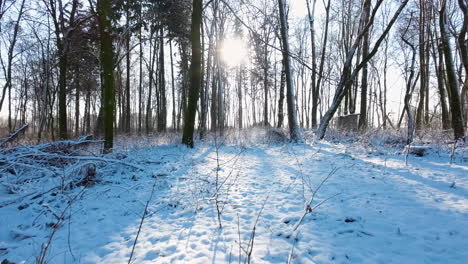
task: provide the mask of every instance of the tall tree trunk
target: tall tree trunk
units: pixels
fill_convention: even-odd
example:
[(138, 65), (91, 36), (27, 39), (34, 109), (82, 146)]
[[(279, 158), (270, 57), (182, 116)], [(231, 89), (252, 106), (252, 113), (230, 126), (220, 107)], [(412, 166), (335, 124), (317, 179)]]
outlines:
[(176, 128), (176, 104), (175, 85), (174, 68), (173, 55), (172, 42), (172, 38), (169, 43), (170, 48), (170, 52), (171, 70), (171, 77), (172, 95), (172, 124), (174, 131)]
[(268, 71), (269, 67), (268, 62), (268, 46), (266, 43), (264, 46), (263, 54), (264, 52), (263, 65), (263, 79), (264, 97), (264, 101), (263, 124), (265, 127), (269, 125), (268, 116)]
[(345, 61), (339, 83), (338, 83), (332, 104), (323, 117), (317, 132), (317, 137), (320, 139), (324, 139), (325, 133), (330, 121), (336, 112), (346, 92), (345, 87), (349, 86), (349, 83), (353, 83), (362, 67), (376, 54), (382, 42), (386, 37), (391, 28), (404, 8), (407, 4), (409, 0), (404, 0), (400, 5), (382, 34), (377, 41), (372, 50), (366, 58), (363, 58), (361, 63), (352, 70), (352, 62), (357, 48), (365, 33), (373, 23), (376, 13), (383, 0), (379, 0), (373, 9), (372, 14), (367, 24), (363, 26), (348, 53)]
[[(209, 74), (209, 66), (210, 65), (206, 66), (206, 61), (203, 55), (202, 57), (202, 61), (201, 66), (202, 70), (201, 75), (200, 100), (201, 100), (200, 104), (200, 108), (199, 129), (200, 139), (204, 139), (206, 131), (206, 121), (207, 101), (206, 103), (207, 98), (206, 93), (208, 85), (207, 86), (208, 78), (204, 76), (206, 75), (205, 71), (205, 68), (207, 69), (206, 71), (208, 71), (208, 76)], [(202, 19), (201, 32), (201, 42), (202, 40), (201, 46), (204, 51), (205, 48), (205, 33), (203, 21)], [(209, 64), (209, 60), (210, 54), (208, 54), (208, 62)]]
[(213, 131), (217, 131), (218, 124), (217, 119), (218, 121), (218, 107), (217, 100), (218, 102), (217, 96), (218, 98), (217, 90), (218, 90), (217, 86), (219, 75), (217, 69), (218, 66), (217, 63), (218, 62), (217, 55), (215, 55), (214, 64), (212, 69), (213, 73), (212, 80), (212, 84), (211, 89), (212, 87), (211, 100), (211, 130)]
[(80, 132), (79, 131), (79, 126), (80, 108), (80, 86), (79, 69), (78, 67), (77, 72), (75, 78), (76, 78), (75, 83), (75, 125), (75, 135), (78, 136)]
[(91, 99), (91, 89), (88, 85), (87, 89), (85, 105), (84, 125), (85, 129), (85, 133), (88, 134), (91, 132), (91, 115), (90, 111)]
[(115, 101), (114, 94), (113, 60), (113, 56), (111, 32), (112, 30), (110, 19), (112, 16), (112, 10), (110, 0), (98, 0), (97, 6), (99, 17), (100, 50), (100, 60), (102, 69), (101, 73), (103, 94), (103, 108), (104, 130), (104, 152), (107, 153), (111, 152), (113, 147), (114, 102)]
[(225, 81), (226, 83), (224, 70), (221, 66), (220, 68), (218, 63), (218, 69), (217, 67), (218, 74), (217, 85), (218, 89), (217, 104), (217, 118), (218, 130), (220, 134), (220, 136), (224, 136), (225, 116), (225, 107), (224, 103)]
[(160, 98), (161, 98), (159, 107), (160, 111), (159, 115), (158, 116), (159, 120), (158, 121), (158, 132), (162, 132), (166, 130), (167, 124), (166, 125), (167, 116), (166, 89), (165, 74), (165, 70), (164, 63), (165, 65), (164, 52), (164, 38), (163, 31), (164, 33), (163, 27), (161, 27), (159, 36), (160, 38), (160, 45), (159, 49), (160, 53), (159, 58), (159, 80)]
[(239, 66), (237, 70), (237, 86), (238, 104), (238, 125), (239, 129), (242, 129), (243, 127), (243, 114), (242, 95), (243, 83), (242, 66)]
[[(150, 56), (149, 77), (148, 97), (147, 99), (145, 120), (146, 132), (148, 134), (152, 132), (153, 125), (152, 118), (152, 103), (153, 95), (152, 97), (153, 84), (155, 84), (154, 75), (154, 70), (156, 58), (157, 48), (158, 50), (157, 43), (158, 42), (152, 43), (154, 42), (150, 41)], [(152, 37), (154, 32), (151, 32)]]
[[(179, 130), (180, 126), (180, 120), (182, 119), (182, 115), (185, 115), (185, 109), (186, 111), (187, 105), (187, 99), (188, 90), (190, 83), (189, 74), (190, 76), (190, 70), (188, 64), (188, 60), (189, 60), (187, 52), (187, 44), (183, 42), (182, 42), (180, 46), (181, 56), (181, 66), (182, 84), (179, 103), (180, 101), (179, 109), (177, 125), (177, 130)], [(185, 120), (185, 116), (183, 117)]]
[[(446, 93), (444, 81), (444, 77), (445, 73), (443, 64), (444, 64), (442, 47), (435, 41), (433, 32), (431, 42), (432, 40), (432, 54), (434, 63), (434, 67), (436, 74), (437, 82), (437, 86), (439, 94), (442, 114), (442, 129), (446, 130), (450, 129), (450, 124), (448, 107), (446, 101)], [(438, 55), (438, 60), (436, 59)]]
[(325, 29), (322, 46), (321, 56), (318, 75), (317, 83), (314, 90), (312, 96), (312, 117), (311, 115), (312, 123), (312, 128), (316, 128), (318, 124), (317, 113), (318, 115), (318, 108), (321, 84), (323, 77), (324, 66), (325, 62), (326, 50), (328, 43), (328, 36), (329, 22), (330, 12), (331, 0), (328, 0), (327, 6), (325, 7), (326, 15), (325, 25)]
[(201, 83), (201, 58), (202, 54), (201, 45), (200, 34), (202, 20), (203, 4), (203, 0), (193, 0), (192, 22), (191, 29), (192, 58), (190, 70), (190, 86), (188, 104), (184, 117), (184, 128), (183, 132), (182, 143), (190, 147), (194, 148), (194, 138), (193, 138), (195, 123), (197, 104)]
[(316, 112), (317, 108), (315, 108), (315, 121), (314, 118), (314, 108), (313, 104), (316, 102), (313, 98), (317, 96), (316, 91), (318, 90), (317, 85), (317, 81), (316, 83), (318, 73), (317, 72), (316, 51), (315, 34), (315, 30), (314, 26), (315, 22), (315, 16), (316, 0), (314, 0), (312, 6), (312, 11), (310, 5), (310, 0), (306, 0), (307, 11), (308, 11), (309, 26), (311, 42), (311, 51), (312, 55), (311, 59), (312, 64), (311, 83), (311, 91), (308, 97), (312, 96), (312, 127), (314, 128), (317, 123), (316, 116)]
[[(64, 13), (65, 11), (61, 0), (57, 2), (49, 1), (49, 11), (52, 16), (54, 24), (57, 47), (57, 51), (59, 56), (59, 60), (58, 64), (59, 68), (58, 95), (58, 108), (59, 130), (59, 139), (68, 139), (67, 128), (67, 90), (66, 92), (67, 84), (68, 53), (69, 39), (73, 31), (66, 31)], [(72, 4), (72, 9), (70, 13), (70, 26), (74, 26), (74, 17), (78, 5), (78, 1), (74, 0)]]
[(280, 128), (282, 127), (284, 118), (284, 111), (283, 113), (284, 103), (285, 93), (284, 93), (286, 82), (286, 76), (284, 58), (282, 61), (282, 67), (280, 81), (280, 87), (278, 103), (278, 120), (277, 127)]
[[(367, 127), (367, 105), (368, 83), (368, 64), (366, 63), (362, 68), (361, 91), (361, 96), (360, 113), (358, 126), (360, 130), (365, 130)], [(362, 57), (365, 58), (368, 56), (369, 52), (370, 30), (367, 30), (364, 35), (363, 40), (362, 53)], [(363, 10), (365, 17), (365, 23), (367, 24), (369, 20), (370, 12), (370, 5), (371, 5), (370, 1), (364, 0), (364, 10)]]
[[(414, 123), (414, 119), (410, 103), (413, 89), (412, 89), (418, 80), (419, 74), (415, 81), (413, 82), (415, 71), (416, 53), (417, 55), (416, 49), (412, 43), (406, 40), (405, 36), (407, 32), (408, 28), (407, 28), (404, 33), (402, 37), (403, 42), (407, 44), (411, 48), (412, 52), (412, 56), (410, 69), (410, 74), (407, 80), (406, 85), (406, 90), (404, 100), (404, 109), (407, 114), (408, 120), (407, 145), (411, 144), (413, 141), (414, 129), (415, 131)], [(411, 25), (411, 18), (407, 26)], [(400, 120), (398, 127), (400, 126)]]
[(461, 105), (460, 97), (458, 89), (458, 83), (450, 46), (449, 39), (447, 32), (446, 25), (447, 21), (446, 14), (446, 0), (441, 0), (441, 6), (439, 12), (439, 23), (441, 35), (441, 39), (440, 37), (443, 53), (444, 53), (447, 77), (448, 89), (450, 90), (451, 96), (450, 103), (451, 107), (452, 119), (452, 127), (454, 130), (454, 135), (455, 139), (462, 139), (464, 136), (464, 128), (463, 115)]
[(67, 94), (66, 90), (67, 76), (67, 67), (68, 63), (67, 55), (64, 53), (65, 51), (62, 44), (59, 44), (61, 48), (58, 48), (60, 56), (59, 61), (59, 88), (58, 95), (59, 93), (58, 100), (59, 108), (58, 112), (59, 118), (59, 139), (68, 139), (67, 130), (67, 107), (66, 102)]
[(428, 21), (429, 21), (427, 9), (427, 5), (425, 0), (419, 0), (420, 9), (419, 16), (419, 53), (420, 75), (420, 85), (419, 100), (416, 117), (416, 131), (419, 131), (424, 127), (422, 126), (427, 124), (425, 116), (428, 114), (428, 104), (427, 104), (429, 97), (428, 93), (429, 81), (429, 65), (427, 49), (428, 37), (427, 39), (428, 31)]
[(443, 59), (441, 56), (439, 59), (439, 66), (435, 65), (436, 68), (437, 78), (438, 89), (440, 98), (442, 113), (442, 128), (445, 130), (450, 129), (450, 121), (448, 108), (446, 102), (446, 98), (445, 100), (446, 95), (444, 81), (444, 73), (445, 75), (443, 64)]
[[(125, 117), (125, 132), (129, 134), (131, 133), (131, 109), (130, 96), (131, 92), (130, 81), (131, 62), (130, 49), (131, 35), (129, 23), (129, 13), (128, 6), (126, 11), (127, 15), (127, 25), (126, 27), (128, 32), (126, 34), (125, 44), (126, 48), (126, 94), (125, 98), (126, 102)], [(139, 122), (140, 124), (140, 119)]]
[(140, 7), (139, 20), (140, 18), (139, 32), (138, 36), (139, 44), (139, 92), (139, 115), (138, 120), (139, 118), (138, 129), (138, 130), (139, 135), (142, 131), (142, 123), (143, 101), (142, 97), (143, 89), (143, 59), (144, 61), (143, 54), (143, 49), (142, 30), (143, 26), (141, 22), (142, 16), (141, 11), (142, 13), (142, 7)]
[(283, 0), (278, 0), (280, 18), (281, 38), (283, 45), (282, 53), (284, 59), (286, 78), (287, 95), (288, 111), (288, 116), (290, 135), (292, 141), (298, 142), (302, 142), (302, 137), (301, 132), (298, 125), (297, 119), (297, 115), (295, 101), (295, 95), (292, 80), (290, 61), (289, 52), (289, 48), (287, 28), (287, 20), (285, 10), (285, 6)]
[(465, 126), (468, 119), (468, 107), (466, 102), (468, 95), (468, 43), (466, 39), (467, 35), (468, 27), (468, 3), (464, 0), (458, 0), (459, 6), (463, 13), (463, 24), (460, 32), (458, 38), (458, 42), (460, 50), (460, 57), (464, 68), (465, 78), (462, 89), (461, 96), (461, 106), (464, 111), (465, 115)]

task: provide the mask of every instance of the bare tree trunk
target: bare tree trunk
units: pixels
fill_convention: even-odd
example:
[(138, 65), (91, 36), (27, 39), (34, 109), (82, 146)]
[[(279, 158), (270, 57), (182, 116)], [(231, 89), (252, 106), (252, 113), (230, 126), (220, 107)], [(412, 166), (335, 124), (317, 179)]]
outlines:
[(462, 113), (460, 97), (458, 89), (458, 83), (457, 79), (450, 46), (449, 39), (447, 32), (446, 25), (447, 21), (446, 14), (446, 0), (441, 0), (441, 6), (439, 12), (439, 23), (441, 35), (440, 41), (441, 39), (442, 50), (444, 54), (446, 68), (448, 88), (450, 90), (451, 96), (450, 103), (451, 107), (452, 119), (452, 127), (454, 130), (454, 135), (455, 139), (460, 139), (464, 137), (464, 130), (463, 113)]
[[(362, 69), (361, 92), (361, 99), (360, 112), (359, 123), (358, 125), (359, 129), (364, 130), (367, 128), (367, 104), (368, 82), (368, 66), (366, 62)], [(365, 58), (368, 56), (369, 52), (370, 30), (367, 30), (364, 34), (363, 38), (362, 57)], [(365, 18), (364, 23), (368, 24), (370, 13), (370, 9), (371, 1), (364, 0), (364, 5), (363, 10)]]
[(172, 95), (172, 105), (173, 103), (172, 112), (172, 124), (174, 131), (176, 128), (176, 104), (175, 97), (176, 99), (175, 90), (175, 85), (174, 68), (173, 55), (172, 42), (172, 38), (169, 43), (170, 48), (170, 52), (171, 70), (171, 77)]
[(391, 28), (404, 8), (407, 4), (409, 0), (404, 0), (400, 5), (398, 9), (393, 16), (386, 28), (377, 41), (374, 47), (367, 57), (363, 59), (361, 63), (352, 71), (352, 61), (357, 48), (365, 33), (373, 23), (376, 13), (383, 0), (379, 0), (376, 4), (368, 21), (367, 25), (363, 26), (354, 43), (347, 55), (343, 68), (341, 77), (336, 89), (335, 95), (331, 106), (324, 115), (324, 116), (317, 131), (317, 136), (319, 139), (323, 139), (328, 125), (338, 108), (345, 94), (347, 85), (355, 80), (360, 70), (376, 53), (382, 42), (386, 37)]
[(10, 85), (8, 87), (8, 129), (11, 133), (13, 131), (12, 120), (12, 92), (11, 94), (12, 86), (10, 82)]
[(268, 62), (268, 53), (267, 44), (265, 44), (264, 47), (263, 53), (264, 57), (263, 66), (263, 78), (264, 98), (264, 105), (263, 120), (263, 124), (265, 127), (269, 125), (268, 116), (268, 71), (269, 67)]
[(217, 96), (218, 96), (217, 91), (217, 80), (219, 76), (217, 69), (218, 65), (217, 64), (217, 58), (215, 58), (214, 61), (213, 70), (212, 68), (213, 74), (212, 80), (211, 107), (211, 129), (212, 131), (216, 131), (218, 126), (217, 124), (218, 114), (217, 115), (218, 110), (218, 106), (217, 101), (218, 101)]
[(86, 134), (89, 134), (91, 131), (91, 115), (90, 111), (91, 99), (91, 90), (89, 86), (88, 85), (86, 96), (85, 106), (84, 123), (84, 130)]
[[(51, 13), (54, 22), (57, 48), (59, 56), (59, 60), (58, 64), (59, 68), (59, 78), (58, 101), (59, 136), (62, 139), (68, 139), (67, 124), (67, 82), (68, 60), (68, 55), (69, 39), (73, 31), (66, 31), (64, 13), (65, 11), (61, 0), (57, 2), (50, 0), (49, 12)], [(72, 10), (70, 14), (70, 26), (74, 24), (74, 17), (78, 4), (78, 0), (73, 0)], [(60, 5), (57, 8), (56, 4)]]
[[(442, 129), (446, 130), (450, 129), (449, 113), (446, 101), (446, 92), (444, 82), (444, 77), (445, 73), (443, 64), (444, 64), (443, 54), (441, 45), (438, 45), (434, 38), (434, 32), (432, 35), (432, 53), (437, 80), (437, 85), (440, 99), (442, 115)], [(438, 61), (436, 58), (436, 54), (438, 54)]]
[(193, 137), (194, 131), (196, 113), (198, 97), (202, 79), (201, 78), (201, 62), (202, 52), (201, 47), (200, 32), (202, 20), (203, 2), (202, 0), (193, 0), (192, 22), (191, 29), (192, 57), (191, 70), (190, 69), (191, 78), (188, 102), (188, 106), (185, 112), (184, 119), (184, 128), (182, 140), (182, 143), (190, 147), (194, 148), (194, 141)]
[(188, 60), (189, 60), (187, 52), (187, 44), (183, 42), (182, 42), (180, 46), (181, 54), (181, 63), (182, 85), (181, 89), (182, 91), (180, 94), (180, 98), (179, 103), (180, 101), (179, 109), (177, 125), (177, 130), (179, 130), (180, 126), (180, 122), (182, 118), (182, 114), (184, 119), (185, 119), (185, 111), (187, 107), (187, 99), (188, 90), (190, 83), (189, 77), (190, 73), (190, 70), (188, 64)]
[[(123, 104), (124, 106), (123, 99), (123, 93), (122, 89), (123, 89), (122, 79), (122, 75), (120, 67), (120, 65), (117, 65), (116, 74), (115, 78), (118, 78), (114, 81), (116, 81), (116, 110), (116, 119), (118, 119), (118, 123), (116, 127), (119, 132), (124, 132), (123, 125)], [(84, 119), (83, 122), (83, 126), (82, 133), (84, 133)]]
[(218, 90), (217, 105), (217, 118), (218, 130), (220, 134), (220, 136), (224, 136), (225, 116), (224, 94), (225, 90), (225, 76), (224, 69), (218, 65), (218, 69), (217, 67), (218, 74), (217, 85)]
[[(202, 55), (202, 67), (201, 65), (202, 71), (201, 76), (200, 101), (201, 99), (200, 106), (200, 114), (199, 127), (200, 139), (204, 139), (206, 133), (207, 111), (208, 104), (207, 103), (207, 95), (210, 73), (210, 66), (211, 60), (210, 56), (211, 56), (210, 46), (209, 45), (208, 58), (208, 63)], [(205, 49), (205, 33), (203, 20), (202, 19), (201, 30), (201, 41), (202, 41), (201, 45), (202, 49)], [(204, 72), (206, 67), (206, 73)], [(210, 40), (211, 42), (211, 37)]]
[[(158, 42), (154, 40), (154, 44), (151, 40), (150, 43), (150, 56), (149, 77), (148, 97), (147, 99), (145, 120), (146, 132), (148, 134), (152, 132), (153, 125), (152, 118), (152, 101), (153, 97), (152, 95), (153, 85), (156, 85), (156, 81), (154, 79), (154, 70), (156, 58), (156, 54), (158, 49)], [(150, 35), (153, 36), (154, 32), (153, 30)]]
[(407, 80), (406, 85), (406, 90), (404, 100), (404, 108), (408, 118), (407, 145), (411, 144), (413, 141), (414, 129), (415, 129), (414, 125), (414, 121), (413, 114), (411, 110), (411, 107), (410, 103), (412, 94), (412, 89), (417, 82), (419, 74), (413, 84), (413, 80), (415, 72), (414, 67), (415, 69), (416, 55), (416, 49), (412, 43), (406, 40), (405, 36), (411, 23), (412, 18), (411, 18), (405, 31), (401, 38), (405, 44), (406, 44), (411, 48), (412, 52), (412, 56), (410, 69), (410, 74)]
[(102, 77), (103, 99), (103, 105), (104, 131), (104, 153), (112, 152), (113, 144), (114, 104), (115, 99), (114, 97), (113, 56), (110, 18), (112, 15), (112, 10), (110, 0), (98, 0), (97, 5), (99, 16), (99, 32), (101, 45), (100, 46), (100, 58), (102, 70), (101, 79)]
[(284, 58), (282, 61), (282, 67), (280, 81), (280, 87), (278, 103), (278, 116), (277, 127), (280, 128), (283, 126), (284, 114), (283, 110), (284, 106), (283, 107), (284, 103), (285, 93), (284, 93), (286, 81), (286, 75), (284, 65)]
[(427, 20), (428, 22), (426, 1), (422, 0), (419, 0), (419, 5), (420, 9), (419, 14), (419, 53), (420, 75), (420, 83), (419, 102), (417, 110), (416, 119), (416, 131), (420, 131), (426, 123), (426, 117), (425, 119), (426, 109), (426, 103), (428, 96), (427, 92), (429, 83), (428, 60), (426, 49), (428, 39), (427, 38)]
[(238, 101), (239, 102), (238, 109), (238, 123), (239, 129), (242, 129), (243, 127), (243, 120), (242, 101), (242, 92), (243, 86), (242, 88), (243, 79), (242, 70), (240, 65), (237, 70), (237, 83)]
[(319, 101), (321, 84), (323, 77), (324, 66), (325, 62), (326, 50), (328, 43), (328, 32), (329, 24), (330, 10), (331, 0), (328, 0), (327, 6), (325, 7), (326, 15), (325, 26), (325, 30), (323, 39), (321, 56), (318, 76), (317, 83), (315, 86), (315, 90), (313, 90), (312, 99), (312, 128), (316, 128), (318, 124), (317, 113), (318, 115), (318, 105)]
[(75, 83), (75, 126), (75, 135), (78, 136), (80, 132), (79, 129), (79, 123), (80, 111), (80, 84), (79, 79), (80, 81), (79, 74), (79, 68), (77, 68), (77, 70), (75, 78), (76, 78)]
[(384, 58), (383, 79), (384, 77), (383, 84), (383, 91), (380, 96), (381, 100), (381, 107), (383, 118), (382, 128), (385, 129), (387, 128), (387, 119), (392, 127), (393, 127), (392, 123), (388, 116), (387, 111), (387, 84), (388, 64), (388, 37), (385, 41)]
[(251, 83), (250, 85), (252, 97), (252, 116), (253, 120), (252, 120), (254, 125), (256, 125), (257, 124), (256, 119), (256, 95), (255, 97), (256, 89), (256, 85), (252, 77), (253, 73), (251, 75)]
[[(132, 133), (131, 132), (131, 115), (130, 92), (131, 94), (130, 88), (131, 90), (130, 83), (130, 68), (131, 64), (130, 49), (131, 34), (129, 26), (129, 11), (127, 6), (126, 14), (127, 18), (126, 27), (127, 32), (125, 37), (126, 37), (125, 41), (126, 41), (125, 45), (126, 51), (126, 94), (125, 98), (126, 102), (125, 115), (125, 132), (128, 134)], [(141, 112), (139, 112), (140, 117), (141, 116)], [(141, 98), (141, 93), (140, 95), (140, 100)], [(139, 123), (141, 123), (140, 121), (139, 119)]]
[[(142, 25), (140, 22), (139, 29), (138, 39), (139, 41), (139, 94), (140, 98), (139, 99), (139, 115), (138, 120), (139, 118), (138, 129), (139, 135), (142, 131), (142, 122), (143, 103), (142, 97), (143, 91), (143, 51), (142, 30)], [(142, 9), (140, 6), (140, 12), (139, 16), (140, 20), (142, 19), (142, 15), (141, 13)]]
[[(310, 5), (310, 0), (306, 0), (306, 4), (308, 13), (309, 24), (311, 43), (311, 50), (312, 56), (311, 58), (312, 62), (311, 85), (311, 92), (308, 96), (312, 96), (312, 126), (314, 129), (317, 123), (316, 116), (316, 105), (315, 108), (315, 116), (314, 115), (314, 103), (319, 102), (316, 100), (317, 94), (318, 89), (316, 79), (317, 81), (317, 70), (316, 55), (315, 32), (314, 23), (315, 25), (315, 14), (316, 0), (314, 0), (312, 6), (312, 11)], [(327, 27), (325, 30), (327, 31)]]
[(164, 52), (164, 46), (163, 29), (161, 26), (160, 31), (160, 45), (159, 49), (160, 53), (159, 58), (159, 78), (160, 100), (160, 104), (159, 106), (160, 112), (158, 116), (158, 132), (162, 132), (166, 130), (167, 124), (166, 125), (167, 115), (167, 110), (166, 105), (167, 107), (166, 93), (165, 70), (164, 63), (165, 65)]
[(287, 28), (287, 20), (285, 10), (285, 6), (283, 0), (278, 0), (279, 8), (280, 19), (281, 33), (281, 38), (283, 45), (282, 53), (284, 59), (286, 80), (287, 92), (288, 113), (288, 117), (290, 133), (291, 140), (297, 142), (302, 142), (302, 137), (301, 132), (298, 125), (297, 119), (297, 115), (295, 101), (295, 96), (294, 89), (292, 81), (291, 69), (290, 65), (289, 48)]
[(458, 42), (460, 50), (460, 55), (461, 61), (464, 67), (465, 75), (465, 80), (463, 84), (461, 95), (461, 106), (465, 113), (465, 127), (468, 120), (467, 115), (468, 117), (468, 107), (466, 104), (468, 93), (468, 43), (466, 39), (468, 28), (468, 3), (464, 0), (458, 0), (459, 6), (463, 13), (463, 24), (460, 32), (458, 38)]

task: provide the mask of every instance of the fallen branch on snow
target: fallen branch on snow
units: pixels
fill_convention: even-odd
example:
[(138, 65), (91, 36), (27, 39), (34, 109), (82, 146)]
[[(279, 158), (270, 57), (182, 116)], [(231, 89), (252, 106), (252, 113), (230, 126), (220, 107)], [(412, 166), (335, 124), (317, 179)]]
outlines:
[(333, 168), (329, 174), (323, 179), (319, 185), (314, 191), (309, 201), (307, 202), (304, 214), (302, 216), (298, 222), (296, 224), (293, 229), (293, 231), (296, 231), (303, 221), (305, 217), (309, 214), (313, 212), (314, 209), (321, 205), (325, 202), (334, 197), (338, 195), (338, 194), (324, 200), (313, 207), (312, 208), (312, 204), (314, 200), (317, 193), (326, 181), (337, 172), (339, 168)]
[(23, 131), (27, 129), (29, 125), (27, 124), (25, 124), (14, 132), (12, 133), (7, 137), (1, 140), (0, 141), (0, 147), (1, 147), (8, 142), (14, 139)]

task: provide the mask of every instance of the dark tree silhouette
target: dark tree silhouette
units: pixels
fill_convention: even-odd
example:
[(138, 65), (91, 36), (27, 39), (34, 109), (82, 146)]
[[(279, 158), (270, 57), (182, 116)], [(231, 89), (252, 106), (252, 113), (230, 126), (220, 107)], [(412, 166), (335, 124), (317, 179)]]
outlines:
[(190, 147), (194, 148), (194, 138), (193, 136), (194, 132), (197, 103), (200, 91), (202, 78), (201, 61), (201, 39), (200, 41), (201, 33), (201, 29), (203, 5), (203, 0), (193, 0), (192, 22), (191, 31), (192, 55), (192, 59), (190, 69), (190, 87), (188, 97), (188, 104), (185, 110), (184, 121), (184, 125), (182, 143)]
[(110, 19), (112, 11), (111, 7), (110, 0), (97, 0), (97, 10), (99, 18), (100, 53), (101, 70), (102, 94), (104, 130), (104, 152), (107, 153), (112, 151), (113, 145), (113, 134), (114, 112), (114, 108), (115, 100), (114, 96), (113, 57), (111, 31)]

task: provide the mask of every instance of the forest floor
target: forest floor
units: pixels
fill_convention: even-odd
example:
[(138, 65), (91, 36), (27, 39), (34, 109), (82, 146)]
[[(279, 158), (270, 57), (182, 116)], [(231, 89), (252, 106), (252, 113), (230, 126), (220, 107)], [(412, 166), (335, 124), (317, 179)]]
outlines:
[[(410, 155), (406, 166), (402, 148), (383, 145), (369, 145), (344, 142), (321, 141), (302, 144), (238, 144), (200, 143), (193, 149), (174, 144), (129, 148), (122, 147), (118, 153), (107, 155), (107, 159), (120, 162), (91, 161), (97, 164), (96, 176), (99, 181), (91, 186), (67, 186), (47, 192), (51, 187), (60, 185), (72, 176), (73, 170), (63, 169), (63, 176), (53, 176), (38, 171), (21, 176), (27, 181), (18, 182), (18, 175), (9, 174), (4, 171), (0, 177), (0, 260), (5, 259), (15, 263), (34, 263), (42, 251), (46, 263), (128, 263), (132, 253), (132, 263), (318, 263), (466, 263), (468, 256), (468, 151), (458, 150), (451, 164), (449, 151), (429, 147), (428, 154), (421, 157)], [(139, 232), (143, 214), (144, 220)]]

